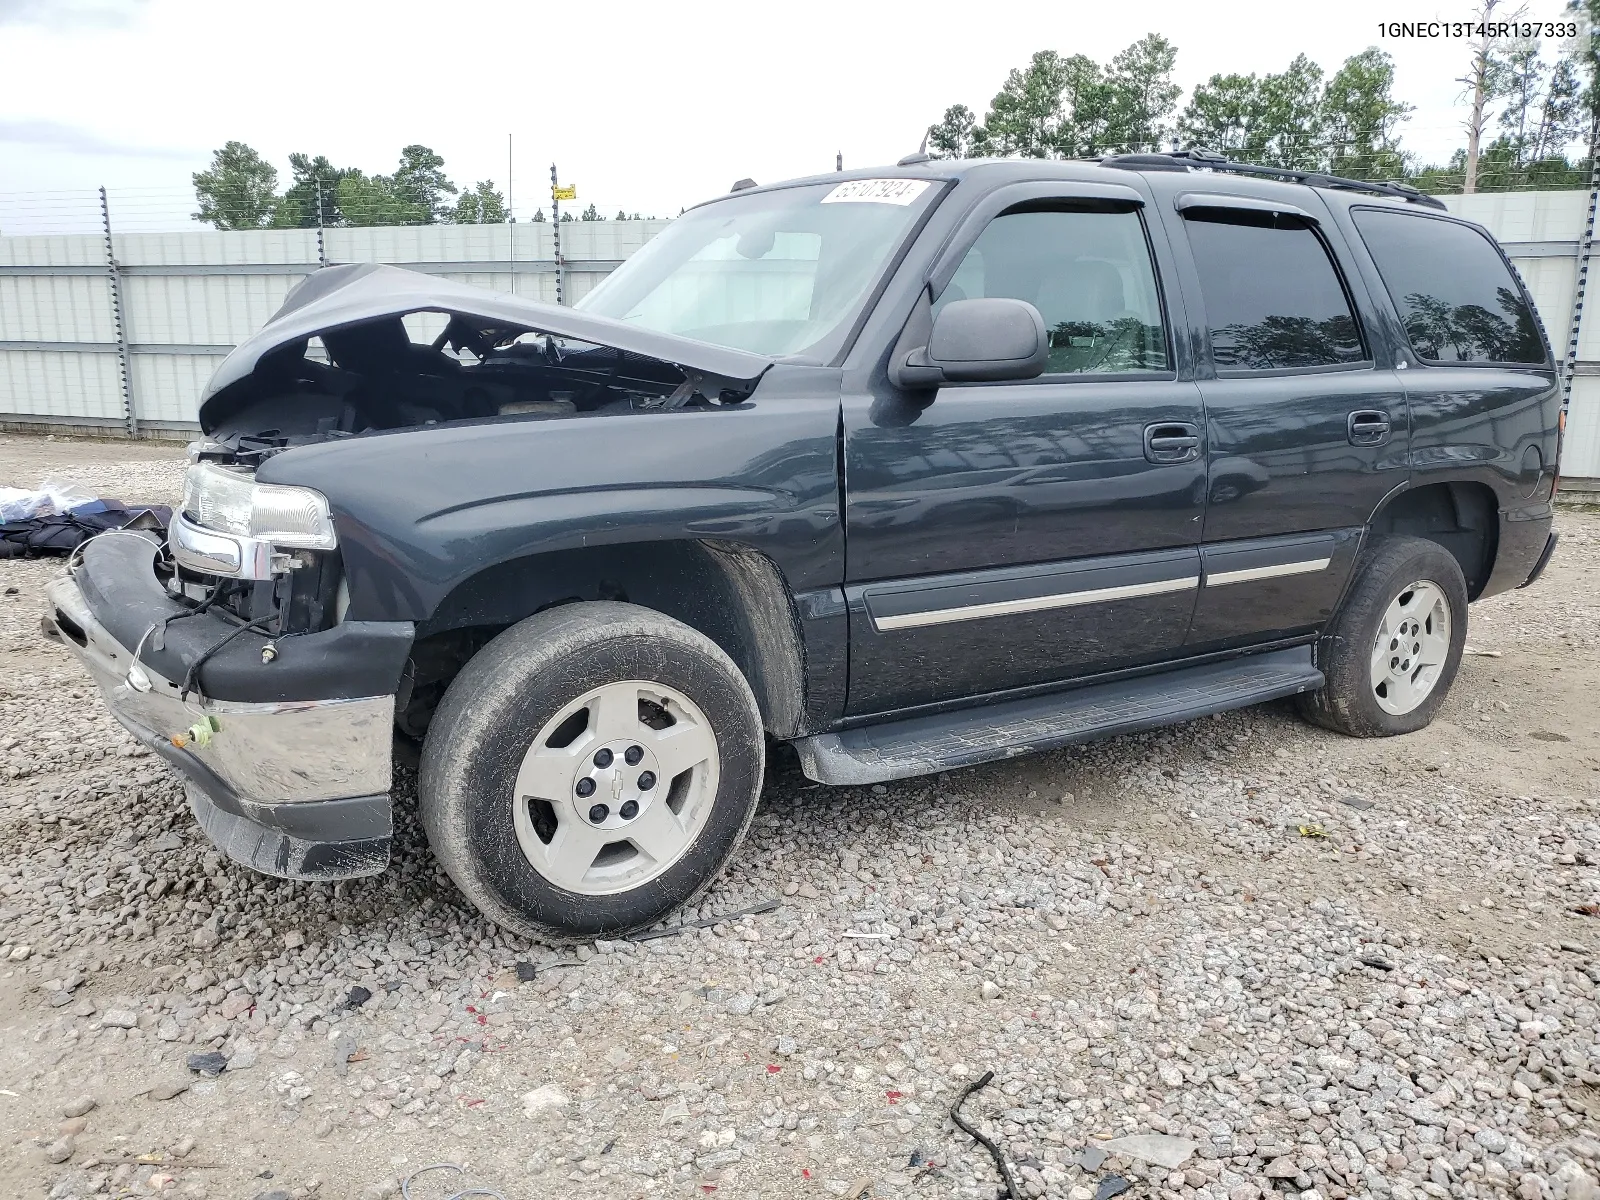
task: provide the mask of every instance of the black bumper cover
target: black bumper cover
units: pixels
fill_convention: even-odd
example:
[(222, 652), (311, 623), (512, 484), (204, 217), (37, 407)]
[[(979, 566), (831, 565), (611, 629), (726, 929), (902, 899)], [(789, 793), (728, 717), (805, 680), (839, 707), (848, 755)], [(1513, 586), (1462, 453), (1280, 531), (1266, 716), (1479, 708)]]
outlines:
[[(155, 648), (145, 636), (150, 627), (188, 608), (167, 594), (152, 570), (154, 541), (126, 534), (90, 540), (64, 586), (76, 585), (83, 606), (71, 611), (97, 631), (90, 637), (59, 607), (46, 616), (46, 626), (88, 661), (114, 713), (131, 733), (183, 775), (189, 805), (205, 833), (231, 858), (262, 873), (298, 880), (334, 881), (380, 873), (388, 863), (392, 833), (391, 804), (388, 792), (279, 802), (241, 792), (202, 755), (174, 743), (169, 730), (156, 728), (115, 701), (116, 683), (95, 670), (94, 652), (107, 636), (116, 642), (118, 674), (133, 660), (132, 648), (146, 642), (138, 662), (165, 680), (182, 679), (194, 659), (238, 628), (216, 613), (187, 617), (169, 626), (163, 645)], [(219, 700), (261, 705), (393, 695), (409, 650), (414, 629), (409, 623), (349, 623), (321, 633), (281, 639), (277, 661), (264, 665), (259, 652), (265, 637), (242, 634), (207, 662), (200, 672), (200, 694), (190, 701), (199, 709), (221, 712), (222, 737), (239, 736), (228, 726), (229, 712), (209, 702)]]
[(1545, 546), (1527, 578), (1524, 582), (1518, 585), (1519, 589), (1532, 585), (1539, 578), (1550, 562), (1560, 537), (1555, 531), (1550, 531)]

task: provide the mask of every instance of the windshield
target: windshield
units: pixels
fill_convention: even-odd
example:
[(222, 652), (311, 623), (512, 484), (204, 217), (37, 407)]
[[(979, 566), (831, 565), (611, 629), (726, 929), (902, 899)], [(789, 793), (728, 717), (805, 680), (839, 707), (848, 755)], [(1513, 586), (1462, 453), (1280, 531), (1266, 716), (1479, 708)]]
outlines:
[(681, 215), (583, 298), (576, 307), (654, 330), (775, 357), (808, 352), (829, 359), (891, 255), (939, 191), (934, 182), (907, 178), (817, 184), (726, 198)]

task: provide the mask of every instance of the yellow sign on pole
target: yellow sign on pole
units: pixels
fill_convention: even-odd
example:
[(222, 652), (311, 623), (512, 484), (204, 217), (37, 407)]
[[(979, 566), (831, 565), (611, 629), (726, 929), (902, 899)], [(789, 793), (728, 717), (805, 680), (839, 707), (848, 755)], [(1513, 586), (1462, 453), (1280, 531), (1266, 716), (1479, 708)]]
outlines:
[(552, 199), (558, 201), (575, 201), (577, 198), (577, 193), (575, 185), (571, 186), (554, 186), (552, 189)]

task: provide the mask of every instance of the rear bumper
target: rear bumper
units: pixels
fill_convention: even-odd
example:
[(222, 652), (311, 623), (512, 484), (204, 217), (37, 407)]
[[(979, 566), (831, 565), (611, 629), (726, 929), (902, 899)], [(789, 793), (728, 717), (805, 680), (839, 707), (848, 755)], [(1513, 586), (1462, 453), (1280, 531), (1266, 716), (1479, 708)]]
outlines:
[(1548, 536), (1544, 548), (1526, 579), (1517, 587), (1524, 588), (1532, 585), (1542, 574), (1552, 557), (1559, 539), (1559, 534), (1552, 530)]
[[(111, 547), (88, 543), (81, 561), (49, 585), (46, 627), (78, 656), (98, 684), (113, 715), (138, 739), (183, 774), (195, 816), (220, 849), (247, 866), (287, 878), (330, 880), (374, 874), (387, 865), (391, 833), (390, 798), (393, 694), (308, 699), (219, 700), (192, 693), (184, 699), (180, 683), (156, 667), (157, 653), (142, 652), (136, 665), (132, 647), (111, 632), (93, 598), (120, 591), (134, 593), (145, 619), (186, 610), (163, 592), (150, 567), (156, 547), (146, 539), (121, 534), (126, 544)], [(236, 628), (221, 618), (203, 615), (172, 625), (207, 647)], [(261, 665), (258, 652), (256, 662), (268, 692), (283, 685), (273, 666)], [(171, 657), (176, 639), (169, 638), (160, 657)], [(132, 578), (107, 578), (132, 569)]]

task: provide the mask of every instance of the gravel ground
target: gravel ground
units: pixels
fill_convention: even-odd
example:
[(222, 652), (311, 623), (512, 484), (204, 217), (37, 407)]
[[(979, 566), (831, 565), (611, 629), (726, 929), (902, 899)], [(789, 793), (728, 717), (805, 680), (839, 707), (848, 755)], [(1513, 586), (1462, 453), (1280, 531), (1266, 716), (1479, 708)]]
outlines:
[[(1026, 1196), (1171, 1198), (1503, 1196), (1595, 1200), (1600, 1169), (1600, 790), (1599, 513), (1563, 511), (1563, 548), (1540, 586), (1474, 608), (1467, 662), (1440, 719), (1424, 734), (1362, 743), (1304, 726), (1279, 704), (1086, 747), (884, 787), (819, 789), (779, 755), (748, 842), (690, 920), (709, 919), (777, 899), (777, 908), (648, 941), (552, 947), (507, 937), (476, 917), (432, 863), (414, 818), (413, 777), (399, 770), (396, 861), (382, 877), (333, 887), (267, 880), (221, 859), (196, 831), (173, 777), (116, 727), (69, 656), (36, 634), (50, 562), (0, 562), (0, 1194), (19, 1196), (387, 1197), (420, 1166), (447, 1160), (507, 1197), (994, 1197), (993, 1161), (947, 1119), (951, 1102), (986, 1070), (995, 1076), (962, 1110), (999, 1143)], [(0, 438), (0, 484), (65, 472), (131, 500), (173, 500), (179, 471), (167, 450)], [(417, 1179), (413, 1196), (435, 1200), (466, 1185), (442, 1172)], [(228, 1060), (220, 1077), (190, 1071), (187, 1057), (214, 1050)]]

